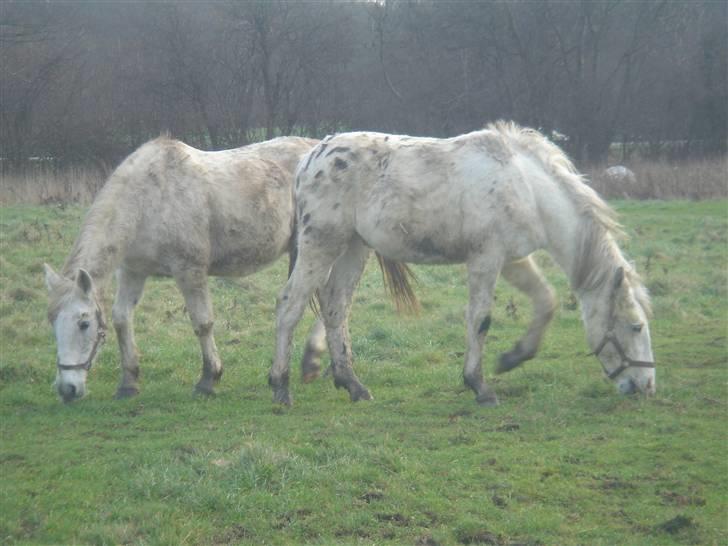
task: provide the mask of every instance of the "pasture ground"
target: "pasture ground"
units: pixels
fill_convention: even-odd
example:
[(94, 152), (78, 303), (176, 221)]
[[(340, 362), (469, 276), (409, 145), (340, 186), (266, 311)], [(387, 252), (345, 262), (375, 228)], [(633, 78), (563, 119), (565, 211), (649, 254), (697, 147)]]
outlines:
[[(500, 282), (483, 364), (502, 401), (498, 409), (479, 408), (461, 380), (466, 295), (464, 267), (416, 267), (423, 312), (419, 318), (398, 316), (386, 300), (373, 259), (358, 290), (351, 325), (357, 372), (376, 400), (352, 405), (327, 377), (307, 386), (292, 380), (293, 408), (273, 406), (266, 380), (274, 343), (274, 299), (285, 278), (286, 262), (246, 279), (210, 279), (217, 314), (216, 337), (226, 370), (215, 398), (195, 398), (190, 392), (200, 373), (199, 352), (179, 294), (170, 280), (151, 280), (136, 316), (137, 340), (142, 357), (142, 393), (132, 400), (114, 401), (119, 359), (113, 331), (90, 376), (88, 398), (65, 406), (53, 395), (54, 341), (46, 317), (42, 262), (59, 267), (71, 247), (85, 209), (78, 207), (7, 207), (0, 209), (0, 534), (1, 544), (445, 544), (546, 545), (609, 544), (728, 544), (728, 479), (726, 417), (728, 202), (615, 202), (632, 239), (625, 246), (652, 291), (655, 311), (652, 327), (659, 393), (651, 399), (618, 396), (588, 352), (576, 303), (562, 274), (545, 255), (538, 258), (558, 292), (561, 304), (538, 357), (507, 376), (491, 377), (495, 355), (509, 348), (525, 329), (530, 311), (524, 298)], [(295, 379), (310, 314), (296, 334)]]

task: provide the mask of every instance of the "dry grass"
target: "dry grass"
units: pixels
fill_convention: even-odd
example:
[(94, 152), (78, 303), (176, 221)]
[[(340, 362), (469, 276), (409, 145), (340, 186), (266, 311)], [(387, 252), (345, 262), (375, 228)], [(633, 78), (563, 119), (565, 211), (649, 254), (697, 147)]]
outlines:
[[(696, 200), (728, 197), (728, 156), (717, 158), (679, 162), (638, 160), (624, 164), (635, 173), (635, 181), (609, 179), (604, 174), (605, 166), (598, 166), (586, 169), (590, 185), (604, 198), (659, 199), (687, 199)], [(89, 204), (108, 176), (103, 168), (91, 166), (68, 167), (56, 169), (43, 165), (37, 165), (18, 173), (0, 172), (0, 205), (22, 204), (74, 203)]]
[(728, 196), (728, 155), (719, 158), (715, 158), (677, 162), (663, 161), (653, 161), (640, 159), (623, 164), (635, 174), (635, 181), (610, 178), (604, 175), (605, 167), (600, 166), (587, 169), (590, 185), (602, 196), (606, 198), (657, 199), (687, 199), (694, 200), (724, 198)]
[(29, 204), (72, 203), (87, 204), (91, 203), (97, 191), (101, 188), (108, 174), (102, 167), (88, 166), (74, 166), (58, 168), (41, 164), (30, 166), (19, 172), (10, 172), (4, 169), (0, 174), (0, 205), (21, 204)]

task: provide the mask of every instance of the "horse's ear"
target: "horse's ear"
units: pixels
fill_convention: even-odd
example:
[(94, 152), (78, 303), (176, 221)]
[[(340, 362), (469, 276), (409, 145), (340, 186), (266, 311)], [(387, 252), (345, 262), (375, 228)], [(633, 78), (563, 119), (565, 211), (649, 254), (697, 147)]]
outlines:
[(91, 294), (93, 289), (93, 283), (92, 279), (90, 275), (85, 269), (80, 269), (76, 278), (76, 283), (79, 289), (87, 296)]
[(55, 272), (51, 266), (44, 262), (43, 266), (45, 275), (45, 280), (46, 286), (49, 292), (51, 291), (62, 282), (62, 278)]
[(615, 291), (620, 288), (624, 280), (625, 274), (624, 268), (620, 266), (617, 270), (615, 274), (614, 282), (613, 287)]

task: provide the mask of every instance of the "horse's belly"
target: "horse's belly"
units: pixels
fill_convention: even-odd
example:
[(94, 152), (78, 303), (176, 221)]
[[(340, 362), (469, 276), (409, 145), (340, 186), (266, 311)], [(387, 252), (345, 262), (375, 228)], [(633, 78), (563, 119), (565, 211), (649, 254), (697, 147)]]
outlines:
[(436, 264), (462, 263), (467, 260), (471, 247), (470, 242), (463, 232), (461, 219), (448, 219), (433, 215), (428, 218), (414, 218), (396, 214), (392, 215), (374, 213), (372, 214), (357, 215), (357, 232), (368, 245), (389, 259), (411, 263)]

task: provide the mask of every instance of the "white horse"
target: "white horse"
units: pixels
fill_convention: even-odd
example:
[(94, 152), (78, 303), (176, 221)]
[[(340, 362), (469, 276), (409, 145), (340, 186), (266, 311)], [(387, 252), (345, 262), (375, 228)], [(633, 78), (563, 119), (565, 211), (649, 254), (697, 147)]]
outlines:
[(509, 371), (534, 356), (555, 309), (555, 296), (530, 255), (538, 249), (546, 249), (566, 273), (580, 302), (588, 340), (605, 371), (623, 393), (656, 391), (655, 374), (647, 316), (650, 312), (648, 294), (632, 266), (625, 260), (614, 239), (619, 229), (611, 209), (587, 186), (563, 152), (536, 131), (498, 122), (482, 130), (449, 139), (419, 138), (361, 132), (340, 134), (323, 139), (300, 163), (296, 175), (296, 198), (299, 204), (298, 259), (278, 302), (276, 355), (268, 378), (276, 401), (290, 403), (287, 380), (292, 333), (310, 297), (317, 291), (326, 329), (335, 385), (347, 388), (353, 401), (372, 398), (351, 369), (352, 354), (347, 321), (353, 292), (371, 249), (394, 261), (429, 264), (466, 263), (468, 272), (469, 298), (464, 382), (475, 392), (477, 403), (497, 405), (496, 393), (483, 381), (481, 362), (483, 345), (490, 323), (490, 309), (499, 273), (533, 300), (534, 316), (528, 330), (514, 348), (501, 356), (495, 372)]
[[(301, 157), (319, 141), (288, 136), (237, 149), (214, 152), (203, 152), (171, 138), (160, 137), (141, 146), (121, 163), (112, 174), (90, 208), (74, 246), (59, 275), (46, 264), (45, 276), (49, 294), (49, 316), (57, 342), (56, 390), (66, 402), (85, 395), (87, 374), (105, 336), (105, 322), (96, 287), (103, 287), (116, 269), (118, 285), (112, 316), (121, 354), (121, 380), (116, 397), (137, 395), (139, 367), (132, 326), (133, 311), (142, 296), (145, 280), (149, 275), (173, 277), (181, 291), (202, 351), (202, 376), (195, 388), (198, 393), (211, 393), (223, 370), (213, 336), (213, 313), (207, 283), (207, 275), (244, 276), (257, 271), (274, 261), (288, 249), (294, 227), (293, 172)], [(303, 366), (304, 381), (318, 375), (318, 360), (325, 347), (322, 325), (315, 325), (306, 347)]]

